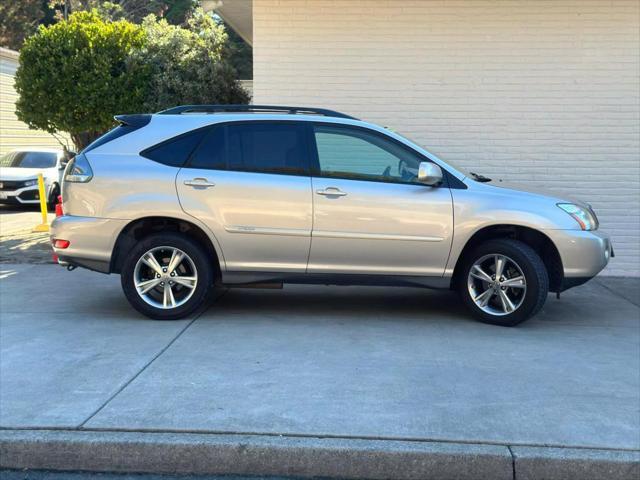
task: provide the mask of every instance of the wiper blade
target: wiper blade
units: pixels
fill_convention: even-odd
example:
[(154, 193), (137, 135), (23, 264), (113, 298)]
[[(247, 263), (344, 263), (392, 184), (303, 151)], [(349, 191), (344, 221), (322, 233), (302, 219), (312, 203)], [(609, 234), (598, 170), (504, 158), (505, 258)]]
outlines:
[(475, 180), (479, 182), (484, 183), (492, 181), (492, 179), (488, 177), (472, 172), (469, 173), (474, 177)]

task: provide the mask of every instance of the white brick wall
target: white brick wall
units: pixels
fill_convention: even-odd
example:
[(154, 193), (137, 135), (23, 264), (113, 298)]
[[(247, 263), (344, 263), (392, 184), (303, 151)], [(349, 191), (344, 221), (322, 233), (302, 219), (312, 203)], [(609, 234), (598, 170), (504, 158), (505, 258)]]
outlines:
[(529, 1), (441, 0), (254, 0), (254, 103), (296, 104), (334, 108), (390, 127), (408, 136), (454, 165), (494, 177), (541, 187), (591, 202), (600, 218), (602, 229), (612, 234), (616, 256), (605, 273), (619, 275), (640, 275), (640, 2), (636, 0), (533, 0)]

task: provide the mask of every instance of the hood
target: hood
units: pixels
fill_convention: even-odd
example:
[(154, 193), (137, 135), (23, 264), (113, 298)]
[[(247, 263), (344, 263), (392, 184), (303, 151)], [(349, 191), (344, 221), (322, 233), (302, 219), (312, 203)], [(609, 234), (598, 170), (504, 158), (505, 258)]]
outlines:
[(42, 173), (44, 177), (51, 174), (51, 169), (30, 168), (8, 167), (0, 167), (0, 180), (28, 180), (32, 179), (37, 178), (38, 174)]
[[(507, 191), (530, 195), (539, 198), (544, 197), (557, 203), (572, 203), (586, 207), (591, 207), (588, 203), (580, 199), (556, 192), (552, 189), (548, 189), (543, 187), (533, 187), (530, 185), (507, 181), (503, 181), (499, 179), (494, 179), (490, 182), (484, 183), (480, 185), (492, 188), (502, 189)], [(470, 180), (477, 184), (479, 183), (470, 178)]]

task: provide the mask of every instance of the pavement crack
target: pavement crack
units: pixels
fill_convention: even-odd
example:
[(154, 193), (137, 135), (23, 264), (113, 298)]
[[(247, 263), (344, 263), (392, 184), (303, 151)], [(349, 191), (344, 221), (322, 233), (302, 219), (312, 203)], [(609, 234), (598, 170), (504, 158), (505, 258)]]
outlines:
[(147, 369), (157, 359), (174, 344), (191, 325), (204, 313), (205, 309), (201, 309), (194, 317), (191, 321), (190, 321), (156, 354), (137, 372), (116, 391), (81, 423), (75, 428), (79, 429), (83, 429), (85, 425), (101, 411), (116, 397)]
[(513, 480), (517, 480), (516, 473), (515, 455), (514, 454), (510, 445), (507, 445), (507, 448), (509, 452), (511, 457), (512, 467), (512, 476)]

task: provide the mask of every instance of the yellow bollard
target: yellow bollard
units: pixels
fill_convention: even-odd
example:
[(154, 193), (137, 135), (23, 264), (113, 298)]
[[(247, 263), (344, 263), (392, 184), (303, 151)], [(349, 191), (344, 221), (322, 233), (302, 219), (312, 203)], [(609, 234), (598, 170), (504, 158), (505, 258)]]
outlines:
[(38, 173), (38, 185), (39, 193), (40, 205), (42, 216), (42, 223), (36, 226), (33, 230), (33, 232), (49, 232), (49, 227), (47, 215), (47, 202), (44, 181), (43, 175)]

